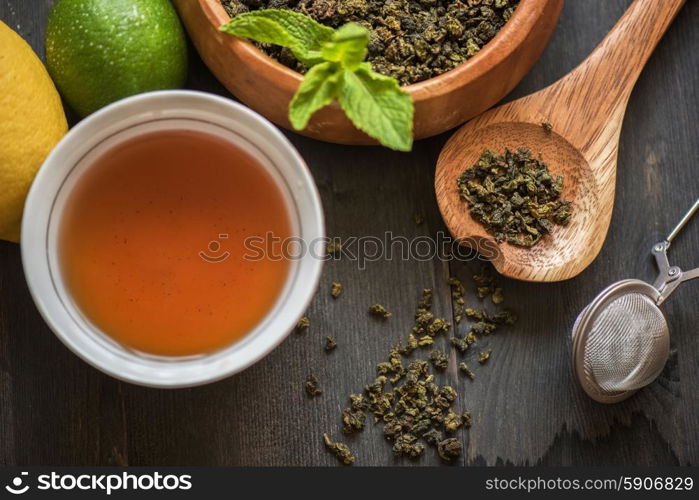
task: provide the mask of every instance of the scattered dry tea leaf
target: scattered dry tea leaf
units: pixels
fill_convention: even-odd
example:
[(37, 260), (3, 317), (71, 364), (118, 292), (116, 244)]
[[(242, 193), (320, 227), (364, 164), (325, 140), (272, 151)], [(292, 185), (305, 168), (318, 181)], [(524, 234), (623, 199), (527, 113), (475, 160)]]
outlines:
[(448, 277), (448, 284), (450, 285), (452, 292), (452, 297), (454, 298), (463, 297), (465, 294), (465, 289), (462, 283), (458, 278), (454, 277)]
[(385, 319), (390, 318), (392, 315), (383, 305), (379, 304), (373, 304), (368, 308), (369, 313), (375, 316)]
[(489, 321), (479, 321), (471, 326), (471, 333), (480, 336), (490, 335), (492, 333), (497, 329), (497, 325)]
[(493, 293), (496, 287), (495, 279), (489, 267), (483, 265), (479, 273), (474, 274), (472, 277), (476, 285), (476, 294), (478, 298), (483, 299)]
[(314, 373), (310, 372), (307, 377), (305, 384), (305, 390), (308, 396), (312, 398), (316, 397), (322, 394), (322, 391), (319, 386), (319, 381), (317, 377)]
[(425, 447), (423, 443), (419, 442), (417, 437), (415, 435), (408, 433), (400, 434), (395, 438), (392, 450), (396, 456), (405, 456), (411, 458), (417, 458), (423, 454)]
[(349, 397), (352, 410), (365, 410), (369, 407), (363, 395), (361, 394), (351, 394)]
[[(427, 310), (431, 309), (433, 297), (433, 290), (430, 288), (424, 288), (423, 290), (417, 306), (417, 311), (423, 310)], [(419, 315), (416, 311), (416, 317)]]
[(424, 216), (422, 213), (416, 212), (414, 215), (414, 221), (416, 225), (420, 225), (423, 224), (424, 220)]
[(342, 245), (339, 241), (335, 241), (333, 240), (327, 244), (326, 251), (329, 256), (338, 257), (341, 255), (342, 249)]
[(501, 304), (504, 300), (504, 296), (503, 293), (502, 288), (498, 287), (496, 287), (493, 292), (491, 296), (491, 299), (493, 303), (497, 305)]
[(456, 432), (463, 423), (462, 417), (450, 410), (446, 416), (445, 415), (444, 422), (444, 430), (448, 433), (452, 433)]
[(342, 284), (338, 282), (333, 282), (331, 286), (331, 296), (334, 298), (338, 298), (340, 295), (342, 291)]
[(405, 346), (400, 346), (399, 349), (400, 354), (407, 357), (419, 346), (419, 342), (416, 336), (412, 333), (408, 335), (408, 337)]
[(475, 378), (475, 374), (474, 372), (470, 370), (469, 366), (464, 362), (460, 362), (459, 365), (459, 370), (472, 380), (476, 379)]
[(327, 433), (323, 433), (323, 440), (325, 445), (330, 451), (334, 453), (340, 462), (345, 465), (351, 465), (355, 462), (355, 458), (347, 445), (343, 443), (339, 442), (334, 442)]
[(430, 346), (433, 344), (434, 340), (432, 336), (428, 335), (423, 335), (425, 336), (420, 337), (417, 341), (418, 346), (424, 347), (425, 346)]
[(541, 125), (544, 130), (549, 133), (553, 130), (553, 125), (549, 122), (542, 122)]
[(464, 312), (465, 298), (464, 300), (465, 289), (460, 280), (454, 277), (450, 277), (448, 280), (451, 290), (452, 303), (453, 307), (454, 320), (457, 324), (461, 322)]
[(347, 434), (359, 431), (363, 429), (365, 424), (366, 416), (364, 408), (350, 407), (352, 408), (345, 408), (342, 413), (343, 432)]
[(488, 320), (493, 323), (497, 325), (514, 325), (518, 318), (516, 314), (511, 311), (507, 310), (502, 310), (502, 311), (488, 316)]
[(468, 307), (464, 311), (467, 318), (472, 321), (481, 321), (485, 318), (484, 317), (485, 312), (483, 311), (476, 310), (472, 308)]
[(435, 350), (430, 353), (429, 359), (432, 364), (436, 369), (441, 370), (445, 370), (448, 366), (448, 355), (441, 351)]
[(433, 337), (447, 331), (451, 328), (451, 324), (444, 318), (435, 318), (430, 310), (432, 306), (433, 292), (431, 288), (424, 288), (414, 316), (415, 322), (412, 331), (412, 336), (418, 339), (417, 344), (420, 346), (432, 345), (433, 341), (430, 337)]
[[(402, 363), (418, 346), (434, 344), (436, 335), (448, 330), (451, 325), (443, 318), (434, 318), (431, 311), (433, 294), (431, 289), (427, 288), (422, 291), (414, 316), (415, 324), (407, 339), (406, 346), (399, 343), (390, 350), (388, 358), (376, 365), (377, 377), (372, 383), (365, 385), (364, 394), (354, 394), (350, 396), (350, 406), (342, 411), (343, 432), (350, 433), (360, 431), (365, 427), (366, 413), (373, 414), (375, 424), (382, 421), (384, 437), (392, 443), (392, 450), (396, 455), (414, 458), (424, 455), (425, 445), (435, 446), (442, 460), (453, 461), (462, 454), (462, 443), (456, 438), (444, 439), (443, 433), (455, 433), (460, 427), (467, 428), (473, 425), (470, 410), (459, 414), (452, 410), (458, 392), (449, 386), (439, 386), (434, 382), (435, 376), (432, 370), (443, 370), (448, 368), (448, 354), (438, 350), (432, 351), (427, 360), (417, 359), (409, 362), (407, 367)], [(476, 335), (485, 335), (491, 333), (500, 325), (513, 323), (517, 318), (508, 311), (491, 312), (462, 307), (461, 314), (475, 322), (465, 337), (455, 337), (449, 340), (457, 350), (464, 352), (476, 341)], [(487, 270), (476, 276), (478, 285), (483, 289), (484, 296), (502, 295)], [(459, 305), (464, 306), (465, 289), (459, 280), (452, 278), (450, 282), (453, 299), (462, 299)], [(461, 373), (473, 380), (475, 375), (464, 361), (458, 367)], [(369, 312), (384, 317), (386, 309), (376, 303)], [(480, 352), (479, 360), (489, 357), (491, 350)]]
[(439, 442), (437, 447), (439, 456), (445, 461), (450, 462), (460, 456), (463, 448), (462, 443), (456, 438), (448, 438), (440, 442)]
[(481, 365), (485, 363), (489, 360), (491, 355), (492, 349), (487, 349), (489, 350), (481, 351), (478, 356), (478, 361)]
[(462, 419), (463, 423), (463, 427), (469, 429), (472, 425), (472, 415), (470, 410), (467, 410), (463, 412)]
[(429, 335), (434, 336), (444, 332), (448, 331), (451, 326), (452, 325), (443, 318), (436, 318), (428, 325), (428, 331)]
[(309, 328), (310, 324), (310, 320), (308, 317), (304, 316), (298, 322), (294, 329), (295, 333), (303, 333)]
[(465, 353), (471, 345), (465, 338), (454, 337), (450, 339), (451, 345), (461, 353)]
[[(377, 366), (377, 370), (380, 374), (373, 383), (366, 385), (364, 396), (355, 394), (350, 396), (351, 406), (343, 411), (342, 418), (344, 432), (354, 432), (362, 429), (365, 420), (358, 414), (367, 411), (373, 413), (375, 422), (383, 422), (383, 430), (385, 438), (393, 443), (392, 448), (395, 455), (416, 458), (424, 454), (425, 444), (437, 446), (443, 439), (440, 429), (444, 426), (446, 417), (450, 416), (448, 426), (454, 425), (451, 407), (458, 395), (452, 387), (435, 385), (428, 361), (422, 360), (412, 360), (407, 368), (403, 368), (401, 348), (397, 346), (391, 349), (388, 359)], [(395, 374), (390, 383), (387, 375)]]
[(429, 334), (428, 328), (430, 324), (434, 318), (433, 314), (427, 309), (418, 309), (415, 316), (415, 324), (412, 330), (414, 335), (420, 336)]
[(324, 351), (329, 352), (333, 350), (337, 347), (336, 339), (332, 336), (326, 336), (326, 340), (324, 346)]

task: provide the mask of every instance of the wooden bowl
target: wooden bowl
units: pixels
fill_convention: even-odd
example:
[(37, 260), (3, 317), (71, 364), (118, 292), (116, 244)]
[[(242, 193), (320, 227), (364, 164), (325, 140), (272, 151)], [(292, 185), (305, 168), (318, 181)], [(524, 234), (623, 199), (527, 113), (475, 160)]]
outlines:
[[(416, 139), (426, 138), (449, 130), (488, 109), (512, 90), (538, 59), (551, 36), (562, 9), (563, 0), (521, 0), (512, 17), (494, 38), (475, 56), (456, 68), (436, 77), (403, 88), (412, 96), (415, 105), (414, 134)], [(202, 59), (223, 85), (242, 102), (284, 128), (292, 129), (287, 117), (288, 105), (303, 76), (267, 56), (250, 43), (218, 31), (230, 18), (218, 0), (173, 0), (184, 24)], [(301, 134), (325, 141), (344, 144), (376, 144), (373, 140), (355, 128), (346, 117), (338, 105), (334, 103), (317, 112)]]

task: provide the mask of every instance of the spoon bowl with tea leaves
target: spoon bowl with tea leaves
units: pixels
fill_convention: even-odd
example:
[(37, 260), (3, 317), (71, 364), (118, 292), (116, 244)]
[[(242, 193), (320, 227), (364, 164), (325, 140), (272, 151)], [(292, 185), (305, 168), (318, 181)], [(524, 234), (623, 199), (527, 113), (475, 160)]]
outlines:
[[(645, 64), (685, 0), (635, 0), (616, 25), (586, 60), (559, 81), (540, 91), (490, 110), (464, 125), (447, 142), (438, 159), (435, 178), (436, 195), (442, 216), (454, 238), (492, 258), (495, 268), (505, 276), (527, 281), (548, 282), (569, 279), (583, 271), (599, 253), (609, 228), (614, 200), (618, 145), (625, 110), (634, 85)], [(477, 163), (486, 149), (500, 155), (507, 150), (515, 151), (526, 149), (546, 164), (552, 177), (563, 176), (562, 198), (570, 202), (572, 215), (566, 225), (552, 225), (551, 232), (529, 247), (496, 241), (494, 234), (469, 214), (469, 205), (461, 196), (457, 180), (465, 170)]]

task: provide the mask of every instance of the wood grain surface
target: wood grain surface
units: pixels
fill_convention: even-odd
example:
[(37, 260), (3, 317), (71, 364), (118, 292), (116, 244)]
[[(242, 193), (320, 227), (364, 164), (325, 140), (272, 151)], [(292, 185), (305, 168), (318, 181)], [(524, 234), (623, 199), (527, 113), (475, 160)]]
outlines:
[[(425, 285), (436, 288), (435, 311), (452, 315), (446, 277), (453, 274), (467, 281), (478, 263), (382, 259), (368, 263), (363, 271), (349, 259), (328, 262), (318, 294), (309, 312), (312, 326), (306, 334), (291, 336), (267, 358), (241, 374), (206, 387), (172, 391), (146, 389), (118, 382), (100, 373), (75, 357), (57, 340), (38, 315), (24, 282), (18, 246), (0, 241), (0, 465), (56, 464), (201, 465), (337, 465), (336, 459), (325, 452), (320, 438), (323, 430), (340, 437), (339, 415), (349, 393), (359, 391), (373, 376), (373, 368), (396, 340), (408, 334), (418, 293)], [(459, 435), (467, 451), (459, 464), (699, 464), (699, 345), (696, 326), (699, 319), (699, 284), (689, 281), (665, 305), (672, 336), (672, 356), (660, 379), (626, 402), (606, 407), (590, 401), (576, 384), (570, 368), (570, 329), (579, 310), (610, 282), (631, 277), (652, 280), (656, 275), (649, 248), (668, 231), (699, 194), (699, 137), (696, 131), (699, 105), (699, 2), (689, 1), (653, 54), (630, 99), (620, 140), (615, 203), (609, 234), (599, 256), (585, 272), (570, 281), (551, 284), (535, 284), (502, 279), (508, 304), (522, 317), (517, 326), (485, 339), (480, 348), (493, 348), (492, 360), (478, 368), (475, 382), (455, 374), (454, 365), (442, 376), (459, 390), (459, 406), (474, 410), (474, 426)], [(383, 236), (387, 230), (404, 237), (433, 236), (444, 230), (433, 193), (434, 164), (447, 135), (417, 142), (412, 154), (400, 154), (377, 148), (336, 146), (288, 134), (311, 167), (322, 195), (330, 236)], [(627, 0), (573, 0), (566, 2), (560, 23), (542, 58), (508, 99), (523, 96), (549, 85), (579, 64), (595, 47), (631, 2)], [(0, 0), (0, 17), (43, 54), (43, 31), (52, 0)], [(366, 431), (348, 440), (360, 465), (437, 465), (441, 461), (431, 449), (418, 462), (395, 460), (378, 427), (369, 425)], [(693, 221), (672, 245), (670, 261), (687, 269), (699, 265), (699, 221)], [(228, 95), (193, 52), (188, 87)], [(303, 380), (310, 369), (319, 375), (325, 393), (312, 401), (303, 392)], [(366, 307), (376, 301), (384, 303), (395, 315), (383, 324), (366, 316)], [(335, 335), (340, 346), (328, 355), (322, 350), (324, 335)], [(328, 292), (332, 280), (344, 283), (343, 295), (334, 301)], [(413, 213), (424, 213), (425, 223), (415, 226)]]

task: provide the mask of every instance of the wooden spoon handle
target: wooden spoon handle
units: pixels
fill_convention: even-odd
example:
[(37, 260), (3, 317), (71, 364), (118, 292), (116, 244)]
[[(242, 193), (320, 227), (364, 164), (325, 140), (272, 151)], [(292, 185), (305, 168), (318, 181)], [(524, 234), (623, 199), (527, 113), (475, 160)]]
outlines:
[(611, 92), (616, 96), (628, 98), (641, 72), (650, 56), (686, 0), (636, 0), (598, 46), (575, 71), (586, 74), (582, 82), (591, 85), (599, 85), (600, 78), (609, 84), (605, 90)]
[(577, 116), (572, 131), (577, 138), (575, 145), (584, 153), (592, 147), (591, 142), (601, 139), (600, 134), (605, 128), (611, 133), (619, 132), (628, 100), (635, 84), (647, 61), (665, 32), (686, 0), (635, 0), (614, 27), (597, 47), (577, 68), (551, 87), (549, 97), (553, 94), (558, 102), (566, 102), (567, 113)]

